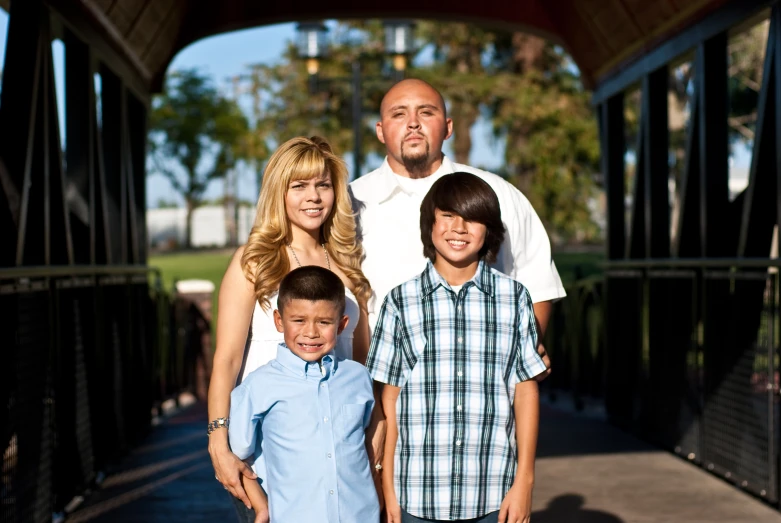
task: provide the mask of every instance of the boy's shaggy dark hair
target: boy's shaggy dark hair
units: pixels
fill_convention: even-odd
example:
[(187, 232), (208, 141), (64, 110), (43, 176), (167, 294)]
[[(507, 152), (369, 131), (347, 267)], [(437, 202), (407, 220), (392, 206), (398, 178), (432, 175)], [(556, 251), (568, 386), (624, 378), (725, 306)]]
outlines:
[(284, 306), (292, 300), (297, 299), (312, 301), (328, 301), (336, 304), (340, 317), (344, 314), (345, 306), (345, 287), (340, 278), (330, 270), (317, 266), (303, 266), (295, 269), (287, 274), (280, 283), (277, 308), (282, 315)]
[(436, 250), (432, 241), (432, 231), (436, 219), (435, 210), (455, 213), (466, 221), (481, 223), (486, 226), (487, 230), (485, 242), (479, 253), (480, 258), (484, 258), (489, 262), (494, 262), (504, 239), (505, 229), (501, 219), (500, 204), (494, 191), (487, 183), (475, 175), (464, 172), (456, 172), (442, 177), (434, 183), (421, 204), (420, 226), (424, 255), (434, 263), (436, 256)]

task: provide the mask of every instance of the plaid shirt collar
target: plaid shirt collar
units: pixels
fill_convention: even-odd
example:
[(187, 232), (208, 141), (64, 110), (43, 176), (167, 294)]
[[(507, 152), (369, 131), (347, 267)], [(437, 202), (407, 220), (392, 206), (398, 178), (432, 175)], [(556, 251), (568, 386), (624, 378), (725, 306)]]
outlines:
[[(494, 297), (494, 283), (490, 268), (482, 258), (478, 264), (475, 274), (471, 279), (464, 283), (465, 287), (471, 283), (475, 285), (480, 291), (489, 296)], [(452, 290), (450, 286), (434, 267), (432, 262), (429, 260), (426, 268), (422, 274), (422, 295), (427, 296), (434, 292), (440, 286)]]

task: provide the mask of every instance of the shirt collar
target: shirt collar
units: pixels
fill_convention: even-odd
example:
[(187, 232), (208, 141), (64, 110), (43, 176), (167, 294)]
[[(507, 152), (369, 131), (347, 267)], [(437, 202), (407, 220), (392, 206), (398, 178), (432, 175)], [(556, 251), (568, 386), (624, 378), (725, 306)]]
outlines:
[[(389, 199), (398, 192), (405, 192), (403, 187), (399, 183), (394, 172), (389, 165), (387, 155), (379, 171), (380, 175), (373, 189), (372, 194), (376, 199), (374, 203), (382, 203)], [(443, 159), (439, 169), (430, 175), (432, 182), (445, 175), (455, 172), (455, 165), (447, 156), (443, 155)]]
[[(490, 296), (494, 296), (494, 283), (490, 268), (482, 258), (479, 262), (475, 275), (462, 285), (465, 287), (471, 282), (482, 292)], [(423, 295), (428, 295), (435, 291), (437, 287), (441, 286), (450, 289), (450, 286), (434, 267), (432, 262), (428, 260), (426, 268), (422, 274), (422, 291)]]
[(338, 365), (334, 350), (327, 353), (318, 361), (308, 362), (304, 360), (291, 351), (283, 342), (278, 345), (276, 359), (280, 365), (297, 375), (304, 377), (314, 377), (318, 379), (322, 379), (321, 364), (325, 367), (332, 367), (334, 372), (336, 372)]

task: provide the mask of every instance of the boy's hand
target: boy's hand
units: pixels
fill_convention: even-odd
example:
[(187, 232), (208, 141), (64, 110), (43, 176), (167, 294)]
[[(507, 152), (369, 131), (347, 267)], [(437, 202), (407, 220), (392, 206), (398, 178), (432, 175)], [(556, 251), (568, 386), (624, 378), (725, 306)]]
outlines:
[(270, 523), (270, 517), (267, 504), (263, 509), (256, 510), (256, 514), (255, 518), (254, 523)]
[(545, 349), (544, 345), (540, 342), (537, 347), (537, 352), (543, 361), (547, 369), (533, 378), (537, 381), (541, 382), (551, 374), (551, 362), (550, 358)]
[(387, 523), (401, 523), (401, 508), (397, 500), (394, 495), (393, 500), (388, 500), (386, 497), (385, 510), (386, 518)]
[(498, 518), (498, 523), (529, 523), (530, 521), (532, 502), (532, 485), (523, 485), (518, 482), (515, 482), (505, 497), (501, 505)]
[(384, 456), (384, 448), (386, 436), (386, 421), (373, 415), (369, 427), (367, 427), (366, 434), (367, 445), (366, 445), (369, 462), (373, 472), (376, 464), (382, 464)]

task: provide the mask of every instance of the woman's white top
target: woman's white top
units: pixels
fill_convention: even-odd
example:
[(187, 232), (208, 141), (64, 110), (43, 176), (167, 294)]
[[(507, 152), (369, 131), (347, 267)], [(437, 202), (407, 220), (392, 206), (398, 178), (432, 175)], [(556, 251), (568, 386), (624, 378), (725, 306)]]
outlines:
[[(273, 318), (273, 311), (276, 307), (278, 292), (268, 298), (271, 305), (268, 311), (264, 311), (256, 301), (252, 322), (252, 332), (250, 341), (241, 378), (242, 382), (250, 372), (276, 358), (278, 344), (284, 341), (283, 334), (277, 331)], [(346, 288), (345, 313), (350, 319), (346, 327), (338, 337), (335, 350), (338, 357), (352, 359), (353, 334), (359, 319), (359, 307), (356, 299), (350, 290)]]

